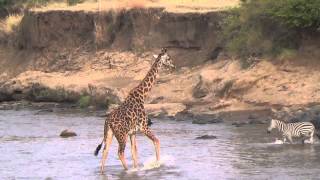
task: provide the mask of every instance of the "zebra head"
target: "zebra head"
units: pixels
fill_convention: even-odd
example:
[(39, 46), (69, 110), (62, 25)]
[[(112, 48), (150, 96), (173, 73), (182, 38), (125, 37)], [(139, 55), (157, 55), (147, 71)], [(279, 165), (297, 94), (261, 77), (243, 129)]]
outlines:
[(275, 128), (276, 128), (276, 120), (272, 119), (271, 118), (270, 124), (267, 130), (267, 133), (271, 133), (271, 130)]

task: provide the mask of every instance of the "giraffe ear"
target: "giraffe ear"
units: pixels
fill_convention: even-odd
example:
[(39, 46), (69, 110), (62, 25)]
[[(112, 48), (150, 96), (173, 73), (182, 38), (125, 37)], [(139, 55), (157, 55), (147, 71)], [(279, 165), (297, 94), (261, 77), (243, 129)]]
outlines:
[(159, 56), (155, 54), (153, 56), (155, 59)]

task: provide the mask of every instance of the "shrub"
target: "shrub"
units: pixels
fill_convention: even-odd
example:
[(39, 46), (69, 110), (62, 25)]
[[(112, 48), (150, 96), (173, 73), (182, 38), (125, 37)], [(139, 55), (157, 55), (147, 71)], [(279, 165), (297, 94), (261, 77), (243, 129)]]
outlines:
[(310, 28), (314, 30), (315, 30), (319, 29), (320, 25), (320, 1), (318, 0), (283, 0), (275, 2), (270, 10), (270, 15), (281, 22), (289, 26), (289, 27), (302, 29), (305, 28)]
[(80, 4), (78, 3), (82, 3), (85, 1), (83, 0), (67, 0), (68, 5), (72, 6), (73, 5)]
[(82, 95), (78, 101), (78, 104), (80, 108), (85, 108), (89, 106), (91, 101), (91, 97), (87, 95), (83, 95), (83, 97)]
[(269, 55), (277, 55), (281, 54), (283, 50), (293, 49), (293, 50), (298, 48), (301, 40), (302, 34), (306, 29), (310, 29), (315, 32), (319, 29), (320, 19), (320, 1), (306, 0), (281, 0), (277, 1), (271, 0), (242, 0), (242, 3), (240, 7), (232, 9), (223, 24), (223, 35), (227, 50), (230, 54), (244, 58)]
[(38, 83), (34, 83), (30, 89), (29, 95), (28, 95), (27, 99), (32, 101), (39, 102), (61, 102), (76, 103), (79, 98), (79, 94), (73, 91), (66, 90), (64, 87), (57, 87), (53, 89), (42, 85)]
[(9, 0), (0, 0), (0, 8), (6, 7), (7, 6), (11, 4), (13, 2)]
[(6, 33), (12, 33), (19, 25), (22, 19), (23, 15), (17, 15), (11, 14), (13, 15), (10, 15), (3, 20), (0, 20), (0, 31), (4, 31)]

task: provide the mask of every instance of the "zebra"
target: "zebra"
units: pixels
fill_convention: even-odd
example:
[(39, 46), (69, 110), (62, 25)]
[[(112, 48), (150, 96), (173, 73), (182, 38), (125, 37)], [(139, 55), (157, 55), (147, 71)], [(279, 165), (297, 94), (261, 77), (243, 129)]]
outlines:
[(277, 128), (283, 135), (283, 142), (285, 143), (287, 138), (290, 142), (291, 143), (293, 143), (292, 138), (293, 137), (303, 137), (302, 144), (306, 138), (309, 138), (310, 143), (313, 143), (313, 137), (315, 130), (315, 128), (313, 124), (309, 122), (288, 123), (287, 123), (278, 120), (272, 119), (270, 123), (270, 125), (267, 130), (268, 133), (271, 133), (271, 130), (275, 128)]

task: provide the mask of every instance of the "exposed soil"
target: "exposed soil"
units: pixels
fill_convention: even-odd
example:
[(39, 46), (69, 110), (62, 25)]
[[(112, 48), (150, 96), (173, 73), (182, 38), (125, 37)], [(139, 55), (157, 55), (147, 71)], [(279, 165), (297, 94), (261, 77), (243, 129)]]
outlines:
[[(0, 101), (28, 99), (30, 92), (34, 92), (32, 88), (36, 84), (52, 89), (62, 88), (67, 91), (79, 93), (74, 98), (78, 98), (84, 92), (97, 97), (111, 97), (113, 103), (119, 103), (126, 96), (130, 89), (137, 85), (149, 69), (153, 61), (152, 54), (158, 52), (161, 47), (167, 47), (172, 58), (179, 68), (173, 72), (161, 71), (157, 83), (150, 93), (146, 107), (153, 116), (175, 116), (181, 119), (195, 116), (211, 120), (216, 118), (233, 119), (241, 115), (243, 119), (255, 119), (257, 123), (263, 122), (273, 114), (271, 108), (280, 110), (284, 107), (309, 107), (320, 103), (319, 86), (319, 73), (320, 67), (317, 62), (316, 56), (300, 57), (288, 60), (273, 60), (267, 59), (255, 61), (250, 68), (243, 68), (240, 62), (229, 58), (223, 55), (222, 43), (219, 37), (221, 20), (226, 14), (222, 12), (194, 13), (176, 13), (168, 12), (158, 8), (153, 9), (136, 9), (105, 12), (101, 14), (93, 12), (73, 11), (62, 11), (28, 12), (23, 19), (12, 47), (2, 43), (0, 56), (1, 86)], [(311, 46), (303, 46), (307, 50), (312, 52), (320, 46), (314, 41)]]

